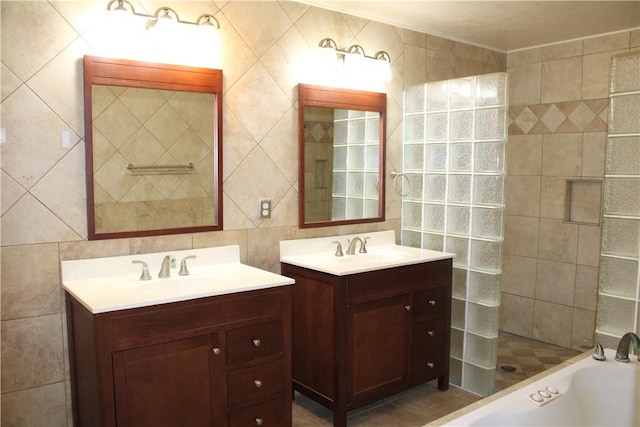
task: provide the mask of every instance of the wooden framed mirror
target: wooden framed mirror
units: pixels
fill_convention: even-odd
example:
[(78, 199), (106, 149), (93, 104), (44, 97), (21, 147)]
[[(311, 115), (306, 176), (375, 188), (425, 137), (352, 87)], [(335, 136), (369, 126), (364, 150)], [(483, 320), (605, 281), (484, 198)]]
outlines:
[(299, 196), (299, 228), (306, 228), (385, 221), (385, 173), (386, 94), (303, 84), (298, 84)]
[(222, 70), (127, 60), (84, 56), (85, 145), (86, 167), (88, 233), (89, 240), (222, 230)]

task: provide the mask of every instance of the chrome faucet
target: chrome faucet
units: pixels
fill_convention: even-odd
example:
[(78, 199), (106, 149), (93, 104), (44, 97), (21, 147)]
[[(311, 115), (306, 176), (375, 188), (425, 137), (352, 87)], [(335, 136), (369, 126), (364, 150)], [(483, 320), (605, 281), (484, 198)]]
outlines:
[[(633, 346), (632, 352), (634, 353), (640, 349), (640, 338), (634, 332), (629, 332), (624, 334), (619, 343), (616, 354), (615, 360), (621, 362), (626, 363), (630, 360), (628, 356), (629, 352), (629, 347), (632, 342)], [(640, 355), (638, 359), (640, 360)]]
[(348, 247), (346, 251), (347, 256), (348, 255), (354, 255), (355, 253), (356, 242), (360, 242), (360, 248), (359, 252), (362, 253), (367, 253), (366, 245), (366, 241), (368, 238), (367, 236), (363, 239), (359, 237), (355, 237), (352, 239), (348, 239)]
[(163, 258), (161, 269), (158, 275), (159, 278), (169, 278), (170, 276), (170, 270), (172, 258), (171, 255), (168, 255)]

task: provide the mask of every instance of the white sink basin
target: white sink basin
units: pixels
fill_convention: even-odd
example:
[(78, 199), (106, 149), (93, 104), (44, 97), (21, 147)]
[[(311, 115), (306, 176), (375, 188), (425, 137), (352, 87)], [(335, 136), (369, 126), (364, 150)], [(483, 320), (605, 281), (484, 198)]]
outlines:
[[(353, 239), (357, 235), (349, 235), (285, 241), (280, 242), (281, 262), (298, 266), (339, 276), (426, 262), (449, 258), (453, 258), (454, 254), (403, 246), (395, 244), (395, 234), (393, 230), (380, 232), (363, 233), (358, 236), (367, 238), (367, 253), (358, 252), (360, 248), (358, 243), (355, 255), (347, 255), (348, 240)], [(344, 251), (344, 256), (336, 256), (336, 241), (340, 242)]]
[[(293, 284), (293, 279), (242, 264), (239, 260), (239, 245), (221, 247), (124, 256), (68, 261), (61, 261), (63, 288), (94, 314), (111, 311), (174, 302), (191, 299)], [(172, 269), (170, 278), (158, 278), (157, 273), (166, 254), (176, 258), (178, 266), (182, 258), (196, 254), (196, 259), (188, 259), (189, 276), (180, 276), (177, 269)], [(147, 281), (140, 280), (142, 268), (140, 264), (133, 264), (132, 260), (141, 260), (148, 264), (152, 279)]]

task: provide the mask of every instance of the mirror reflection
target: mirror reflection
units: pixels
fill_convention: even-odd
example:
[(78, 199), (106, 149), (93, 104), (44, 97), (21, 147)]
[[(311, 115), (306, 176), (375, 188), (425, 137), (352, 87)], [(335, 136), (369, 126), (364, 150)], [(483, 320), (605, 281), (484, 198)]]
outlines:
[(384, 115), (386, 108), (386, 94), (304, 85), (299, 85), (300, 132), (299, 136), (301, 193), (300, 198), (300, 227), (309, 227), (379, 221), (384, 221)]
[[(221, 71), (191, 68), (117, 60), (107, 60), (85, 57), (85, 102), (90, 101), (86, 114), (90, 120), (87, 135), (88, 211), (89, 236), (94, 239), (117, 237), (167, 234), (222, 229), (222, 218), (219, 197), (221, 190), (219, 108), (220, 96), (217, 90), (221, 84)], [(138, 80), (144, 70), (147, 80)], [(219, 84), (211, 79), (219, 74)], [(202, 81), (192, 76), (202, 74)], [(157, 74), (148, 76), (150, 68)]]

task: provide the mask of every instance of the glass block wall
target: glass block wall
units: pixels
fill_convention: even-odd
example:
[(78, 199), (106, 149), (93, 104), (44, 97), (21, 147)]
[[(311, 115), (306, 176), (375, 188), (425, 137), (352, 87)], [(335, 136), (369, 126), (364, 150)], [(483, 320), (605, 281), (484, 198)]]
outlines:
[(451, 383), (486, 397), (493, 392), (496, 363), (503, 236), (504, 191), (506, 170), (505, 157), (507, 137), (507, 73), (496, 73), (424, 84), (406, 89), (404, 99), (402, 245), (454, 252), (451, 346)]
[(332, 220), (368, 217), (374, 217), (378, 215), (378, 178), (380, 159), (379, 143), (380, 145), (380, 113), (354, 110), (343, 110), (337, 109), (334, 114), (333, 189), (333, 209)]
[(599, 288), (596, 331), (597, 339), (607, 346), (616, 346), (619, 338), (626, 332), (633, 331), (640, 333), (640, 125), (640, 52), (612, 57), (611, 72), (609, 122), (609, 130), (606, 151), (606, 164), (604, 186), (604, 201)]

